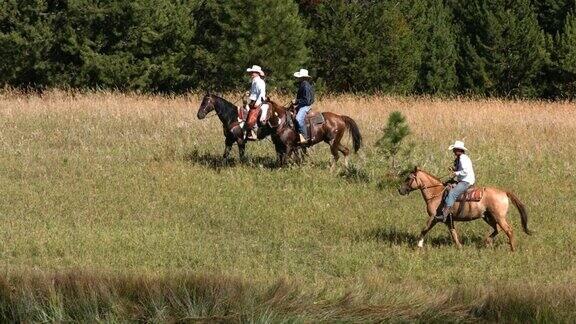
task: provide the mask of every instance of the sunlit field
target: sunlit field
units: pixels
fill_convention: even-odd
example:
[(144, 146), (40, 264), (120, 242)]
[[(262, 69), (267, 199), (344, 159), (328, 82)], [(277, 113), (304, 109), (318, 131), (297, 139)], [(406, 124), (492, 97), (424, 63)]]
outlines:
[[(277, 167), (272, 143), (268, 140), (248, 144), (246, 162), (239, 161), (236, 146), (231, 164), (223, 164), (220, 159), (224, 148), (221, 124), (217, 118), (196, 119), (200, 95), (168, 97), (105, 93), (82, 94), (54, 91), (39, 96), (5, 92), (0, 95), (0, 267), (3, 273), (0, 285), (0, 315), (6, 320), (64, 321), (69, 320), (201, 320), (269, 322), (286, 321), (359, 321), (404, 320), (437, 321), (499, 320), (574, 321), (576, 305), (576, 105), (569, 103), (527, 102), (488, 100), (409, 98), (378, 96), (326, 96), (318, 98), (314, 109), (348, 115), (357, 121), (364, 138), (363, 148), (350, 160), (361, 177), (347, 177), (342, 164), (335, 173), (329, 171), (329, 146), (322, 143), (309, 150), (309, 158), (302, 164)], [(522, 232), (518, 212), (512, 207), (509, 216), (517, 238), (518, 250), (510, 253), (504, 233), (499, 234), (492, 249), (482, 245), (490, 226), (481, 221), (456, 224), (464, 247), (457, 251), (445, 226), (437, 226), (428, 235), (424, 249), (416, 249), (416, 238), (426, 220), (425, 204), (418, 191), (405, 198), (392, 186), (378, 186), (388, 167), (373, 144), (379, 139), (389, 113), (397, 109), (406, 116), (412, 132), (407, 140), (413, 147), (412, 162), (438, 176), (445, 176), (453, 158), (446, 148), (456, 139), (464, 140), (474, 164), (479, 186), (494, 186), (514, 192), (527, 207), (531, 237)], [(289, 97), (275, 97), (281, 103), (289, 102)], [(228, 95), (229, 101), (237, 101), (238, 95)]]

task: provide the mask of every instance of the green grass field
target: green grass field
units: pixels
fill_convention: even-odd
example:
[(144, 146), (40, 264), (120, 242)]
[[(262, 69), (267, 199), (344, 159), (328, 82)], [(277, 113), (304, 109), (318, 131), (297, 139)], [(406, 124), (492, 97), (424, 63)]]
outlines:
[[(196, 120), (199, 96), (173, 98), (103, 93), (77, 94), (54, 91), (38, 97), (5, 92), (0, 97), (0, 265), (4, 277), (0, 285), (0, 314), (6, 320), (101, 320), (105, 321), (201, 319), (223, 321), (433, 321), (574, 321), (576, 317), (576, 196), (576, 106), (566, 103), (453, 100), (346, 96), (321, 98), (315, 108), (345, 114), (357, 120), (364, 138), (364, 148), (351, 160), (364, 176), (355, 181), (329, 171), (329, 149), (324, 143), (314, 147), (306, 164), (275, 168), (273, 146), (269, 140), (248, 144), (249, 163), (240, 163), (237, 158), (230, 166), (219, 163), (224, 143), (219, 119)], [(453, 157), (445, 148), (456, 139), (464, 139), (474, 162), (479, 185), (490, 185), (514, 191), (527, 206), (532, 237), (522, 233), (518, 212), (513, 208), (509, 216), (517, 237), (519, 251), (511, 253), (502, 232), (491, 249), (481, 244), (490, 227), (481, 221), (456, 225), (465, 248), (456, 250), (445, 227), (439, 225), (430, 232), (424, 250), (415, 249), (416, 238), (426, 219), (424, 203), (418, 192), (402, 198), (393, 186), (379, 189), (377, 184), (388, 169), (374, 147), (391, 110), (400, 110), (407, 118), (413, 132), (409, 139), (414, 146), (413, 162), (433, 173), (443, 176)]]

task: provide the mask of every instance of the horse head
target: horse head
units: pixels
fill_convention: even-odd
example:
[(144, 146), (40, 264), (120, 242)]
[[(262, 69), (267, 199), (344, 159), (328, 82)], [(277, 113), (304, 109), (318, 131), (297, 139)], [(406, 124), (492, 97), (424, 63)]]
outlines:
[(214, 96), (207, 92), (203, 98), (198, 111), (197, 114), (197, 118), (200, 119), (204, 119), (208, 113), (215, 109), (215, 100)]
[(280, 106), (280, 105), (273, 101), (268, 97), (267, 100), (266, 100), (269, 106), (268, 113), (269, 119), (268, 117), (268, 122), (269, 126), (275, 128), (279, 126), (281, 118), (285, 116), (285, 111), (284, 107)]
[(407, 195), (411, 192), (422, 188), (422, 180), (418, 178), (422, 172), (418, 167), (415, 167), (413, 171), (410, 172), (406, 178), (403, 183), (398, 189), (399, 194), (402, 195)]

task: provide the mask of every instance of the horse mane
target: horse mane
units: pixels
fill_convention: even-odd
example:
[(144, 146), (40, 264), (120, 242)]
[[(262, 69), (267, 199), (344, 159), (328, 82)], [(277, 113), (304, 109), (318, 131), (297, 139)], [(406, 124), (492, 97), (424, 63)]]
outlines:
[(226, 107), (227, 108), (232, 108), (237, 109), (237, 106), (220, 96), (218, 95), (212, 94), (212, 96), (223, 103)]
[(286, 107), (283, 106), (274, 101), (268, 97), (267, 96), (266, 101), (272, 109), (272, 111), (274, 111), (280, 114), (281, 115), (285, 115), (286, 113)]
[(238, 107), (232, 103), (220, 96), (213, 94), (212, 93), (213, 99), (214, 97), (216, 101), (218, 106), (219, 106), (225, 109), (222, 113), (223, 117), (229, 121), (230, 122), (234, 120), (238, 117)]
[(272, 98), (268, 97), (267, 96), (266, 101), (269, 105), (273, 105), (275, 108), (279, 108), (283, 110), (285, 110), (285, 107), (284, 107), (271, 99)]
[(443, 183), (443, 181), (439, 178), (437, 176), (433, 175), (430, 173), (426, 171), (422, 170), (419, 169), (418, 171), (423, 173), (430, 177), (431, 178), (441, 183)]

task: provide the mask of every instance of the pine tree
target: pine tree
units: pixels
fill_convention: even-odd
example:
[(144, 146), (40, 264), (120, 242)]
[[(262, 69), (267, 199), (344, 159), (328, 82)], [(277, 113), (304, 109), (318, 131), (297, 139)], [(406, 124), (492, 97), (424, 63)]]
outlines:
[(258, 0), (237, 0), (233, 1), (217, 0), (206, 0), (201, 8), (196, 12), (198, 31), (194, 42), (199, 45), (189, 58), (190, 69), (198, 70), (203, 79), (199, 85), (204, 86), (215, 85), (219, 90), (237, 88), (240, 82), (246, 80), (245, 73), (246, 68), (255, 64), (261, 65), (267, 75), (269, 88), (293, 88), (293, 75), (308, 59), (308, 51), (305, 45), (308, 33), (303, 21), (298, 14), (298, 5), (290, 1)]
[(0, 85), (10, 85), (25, 88), (36, 88), (43, 85), (49, 85), (49, 72), (50, 67), (45, 60), (52, 47), (54, 34), (50, 25), (50, 17), (44, 14), (48, 8), (47, 4), (43, 1), (26, 1), (8, 0), (0, 3)]
[(411, 152), (411, 148), (405, 144), (405, 140), (408, 135), (410, 135), (410, 129), (406, 119), (400, 111), (393, 111), (388, 118), (387, 124), (383, 132), (383, 136), (376, 142), (376, 146), (379, 152), (383, 154), (383, 158), (389, 162), (390, 171), (395, 175), (399, 175), (407, 165), (401, 165), (406, 163)]
[(323, 2), (316, 7), (310, 21), (315, 34), (310, 45), (313, 51), (313, 66), (317, 67), (319, 75), (332, 91), (372, 91), (377, 90), (396, 93), (408, 93), (412, 91), (416, 81), (420, 57), (413, 34), (404, 14), (399, 7), (390, 2), (363, 2), (341, 0)]
[(183, 72), (183, 60), (191, 45), (194, 28), (190, 13), (194, 3), (179, 4), (169, 0), (140, 0), (128, 2), (119, 0), (103, 2), (88, 0), (46, 1), (19, 1), (11, 0), (0, 4), (0, 48), (5, 49), (0, 52), (0, 82), (14, 86), (39, 88), (56, 86), (63, 87), (99, 87), (126, 90), (161, 91), (182, 91), (193, 85), (194, 76)]
[(557, 77), (555, 81), (557, 90), (556, 95), (563, 98), (572, 99), (576, 98), (576, 16), (571, 14), (566, 17), (566, 21), (564, 25), (564, 29), (563, 33), (557, 36), (555, 44), (556, 44), (554, 56), (555, 69)]
[(408, 15), (409, 22), (414, 32), (418, 48), (418, 52), (421, 53), (421, 64), (419, 70), (419, 75), (415, 90), (420, 93), (439, 94), (447, 94), (453, 92), (456, 88), (458, 79), (456, 71), (456, 64), (458, 59), (457, 38), (454, 22), (450, 8), (445, 5), (443, 0), (412, 0), (408, 1), (404, 1), (405, 9)]
[(546, 33), (553, 36), (562, 32), (567, 15), (576, 9), (576, 0), (539, 0), (537, 1), (533, 1), (537, 14), (540, 25)]
[(537, 79), (548, 57), (544, 35), (537, 22), (536, 15), (531, 6), (529, 0), (510, 1), (506, 0), (496, 0), (488, 2), (480, 0), (471, 0), (455, 5), (455, 15), (459, 17), (460, 26), (463, 33), (460, 45), (460, 60), (459, 65), (462, 89), (485, 95), (498, 96), (533, 97), (539, 95)]

